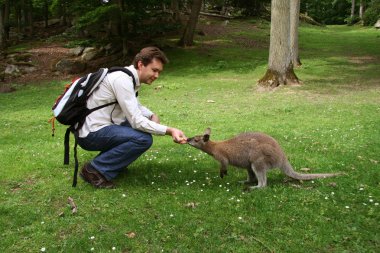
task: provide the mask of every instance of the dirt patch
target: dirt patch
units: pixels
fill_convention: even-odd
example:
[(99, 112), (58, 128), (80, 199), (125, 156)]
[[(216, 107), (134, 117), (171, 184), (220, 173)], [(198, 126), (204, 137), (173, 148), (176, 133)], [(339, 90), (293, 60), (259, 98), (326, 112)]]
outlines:
[(355, 57), (351, 57), (347, 60), (351, 63), (360, 64), (370, 63), (373, 62), (377, 60), (375, 57), (369, 56), (359, 56)]
[(31, 62), (36, 68), (36, 70), (32, 72), (24, 74), (18, 77), (14, 77), (6, 79), (4, 83), (18, 83), (22, 84), (29, 83), (35, 83), (53, 80), (65, 80), (73, 77), (70, 75), (59, 73), (54, 70), (54, 67), (57, 62), (63, 58), (69, 57), (69, 49), (57, 44), (41, 45), (25, 52), (30, 53), (31, 57)]

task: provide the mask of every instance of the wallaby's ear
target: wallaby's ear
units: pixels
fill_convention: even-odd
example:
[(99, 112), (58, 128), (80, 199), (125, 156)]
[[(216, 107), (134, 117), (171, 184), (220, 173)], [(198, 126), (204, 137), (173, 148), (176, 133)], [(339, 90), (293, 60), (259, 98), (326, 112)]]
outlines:
[(203, 134), (203, 141), (205, 142), (209, 141), (210, 137), (210, 135), (209, 134), (205, 134), (204, 136)]
[(210, 135), (211, 133), (211, 129), (209, 128), (208, 127), (205, 131), (204, 135)]

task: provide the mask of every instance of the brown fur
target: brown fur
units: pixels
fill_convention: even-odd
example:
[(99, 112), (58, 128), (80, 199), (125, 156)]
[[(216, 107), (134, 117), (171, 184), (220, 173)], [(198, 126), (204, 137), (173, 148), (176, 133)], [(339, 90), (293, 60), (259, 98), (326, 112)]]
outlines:
[(209, 127), (203, 135), (196, 136), (188, 139), (188, 144), (203, 151), (212, 156), (221, 163), (220, 172), (220, 176), (223, 178), (227, 173), (227, 168), (228, 164), (241, 168), (247, 169), (248, 174), (247, 183), (253, 183), (257, 178), (258, 185), (250, 188), (256, 188), (265, 187), (267, 184), (267, 178), (266, 174), (269, 169), (275, 168), (279, 168), (283, 173), (292, 178), (300, 180), (310, 180), (318, 178), (323, 178), (336, 176), (341, 173), (321, 174), (304, 174), (294, 171), (285, 154), (276, 140), (267, 134), (255, 132), (243, 133), (236, 136), (228, 140), (217, 142), (209, 140), (211, 131)]

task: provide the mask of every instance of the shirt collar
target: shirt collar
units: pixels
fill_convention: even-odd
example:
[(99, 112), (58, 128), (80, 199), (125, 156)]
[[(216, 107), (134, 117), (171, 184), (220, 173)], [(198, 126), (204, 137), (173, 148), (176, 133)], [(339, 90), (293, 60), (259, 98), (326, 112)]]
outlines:
[(142, 86), (141, 85), (138, 75), (136, 68), (132, 65), (128, 66), (126, 68), (131, 71), (135, 78), (137, 88), (138, 87)]

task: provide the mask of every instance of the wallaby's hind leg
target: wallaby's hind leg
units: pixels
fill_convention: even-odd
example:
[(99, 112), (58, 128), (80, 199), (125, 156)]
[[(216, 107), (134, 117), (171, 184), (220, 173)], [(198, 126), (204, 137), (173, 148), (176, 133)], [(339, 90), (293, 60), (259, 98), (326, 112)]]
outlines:
[(257, 182), (257, 179), (255, 174), (253, 170), (251, 169), (253, 168), (247, 168), (247, 180), (243, 181), (239, 181), (240, 183), (245, 184), (253, 184)]
[(264, 167), (253, 166), (255, 165), (253, 164), (251, 164), (252, 171), (254, 172), (258, 181), (258, 185), (257, 186), (253, 186), (249, 187), (250, 189), (261, 188), (266, 187), (267, 183), (266, 171)]

